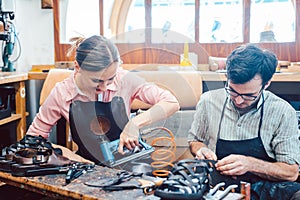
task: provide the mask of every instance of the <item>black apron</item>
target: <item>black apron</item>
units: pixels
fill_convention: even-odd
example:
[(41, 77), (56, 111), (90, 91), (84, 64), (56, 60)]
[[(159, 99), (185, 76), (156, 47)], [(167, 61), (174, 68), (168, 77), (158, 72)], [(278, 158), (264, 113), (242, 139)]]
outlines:
[[(260, 108), (260, 119), (259, 123), (258, 136), (255, 138), (243, 140), (225, 140), (219, 138), (221, 127), (222, 122), (224, 115), (225, 109), (228, 99), (227, 97), (222, 110), (221, 118), (219, 124), (216, 148), (216, 154), (219, 160), (231, 154), (236, 154), (255, 157), (255, 158), (270, 162), (276, 162), (276, 160), (268, 156), (265, 149), (261, 139), (261, 129), (264, 112), (264, 98), (262, 93), (263, 102)], [(235, 184), (240, 185), (240, 181), (245, 181), (251, 183), (251, 199), (265, 199), (263, 200), (271, 199), (275, 199), (279, 200), (290, 199), (292, 195), (300, 189), (300, 184), (295, 182), (271, 182), (264, 179), (252, 173), (248, 172), (243, 175), (237, 176), (237, 179), (234, 179), (227, 176), (223, 181), (228, 185)]]
[[(223, 107), (221, 117), (219, 124), (219, 125), (216, 148), (216, 154), (219, 160), (231, 154), (236, 154), (255, 157), (255, 158), (271, 162), (275, 162), (274, 158), (269, 157), (263, 145), (261, 138), (261, 127), (263, 118), (264, 108), (263, 110), (264, 104), (263, 102), (260, 108), (260, 114), (261, 114), (259, 122), (258, 136), (254, 138), (250, 139), (242, 140), (228, 140), (220, 139), (220, 134), (222, 121), (224, 116), (225, 109), (228, 99), (227, 97)], [(261, 178), (249, 172), (245, 174), (240, 176), (237, 176), (237, 178), (234, 182), (246, 181), (252, 183), (259, 181)]]

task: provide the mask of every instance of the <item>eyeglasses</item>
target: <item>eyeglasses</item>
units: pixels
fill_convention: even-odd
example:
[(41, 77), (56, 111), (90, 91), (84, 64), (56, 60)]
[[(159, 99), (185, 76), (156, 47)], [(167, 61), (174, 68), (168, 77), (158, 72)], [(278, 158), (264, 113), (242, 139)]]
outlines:
[(252, 101), (256, 100), (259, 95), (263, 89), (263, 87), (260, 89), (259, 94), (255, 96), (250, 94), (241, 94), (237, 92), (228, 86), (225, 86), (225, 91), (226, 89), (227, 94), (235, 98), (239, 96), (241, 96), (242, 99), (248, 101)]

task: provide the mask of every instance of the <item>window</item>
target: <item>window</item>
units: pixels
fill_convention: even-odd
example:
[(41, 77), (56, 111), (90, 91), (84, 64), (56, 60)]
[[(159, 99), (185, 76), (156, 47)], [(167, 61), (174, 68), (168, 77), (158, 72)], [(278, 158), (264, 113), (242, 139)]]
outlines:
[(60, 43), (68, 43), (70, 38), (78, 36), (82, 36), (87, 37), (91, 36), (95, 34), (100, 34), (100, 30), (99, 7), (99, 0), (85, 0), (89, 3), (82, 3), (82, 0), (60, 0)]
[[(199, 0), (199, 43), (240, 43), (244, 42), (243, 33), (244, 12), (243, 5), (244, 0)], [(250, 42), (254, 43), (263, 42), (291, 42), (295, 41), (295, 8), (294, 1), (288, 0), (251, 0), (250, 29)], [(151, 11), (152, 43), (181, 43), (195, 39), (195, 0), (151, 0)], [(145, 0), (122, 1), (103, 0), (104, 7), (103, 12), (104, 35), (108, 37), (114, 37), (118, 43), (140, 43), (145, 42)], [(60, 36), (61, 42), (66, 42), (72, 37), (80, 35), (87, 36), (94, 34), (99, 34), (100, 30), (99, 11), (99, 0), (88, 0), (84, 3), (80, 0), (60, 0), (60, 25), (61, 29)], [(114, 25), (119, 22), (122, 25)], [(124, 7), (128, 8), (126, 11)]]
[[(145, 9), (145, 0), (133, 0), (130, 6), (127, 13), (123, 11), (119, 10), (120, 6), (114, 6), (113, 10), (107, 9), (104, 10), (104, 22), (110, 26), (104, 25), (106, 28), (103, 35), (113, 37), (117, 43), (142, 43), (146, 41), (146, 31), (151, 32), (151, 43), (181, 43), (189, 41), (194, 41), (195, 25), (194, 19), (195, 13), (195, 1), (193, 0), (184, 1), (172, 0), (152, 0), (151, 3), (151, 24), (151, 29), (146, 29), (145, 16), (146, 16)], [(109, 10), (113, 13), (122, 13), (117, 15), (120, 17), (115, 16), (112, 18), (119, 18), (119, 25), (115, 27), (110, 25), (113, 23), (114, 19), (107, 22), (110, 17), (108, 14), (105, 14), (105, 10)], [(120, 22), (120, 18), (125, 15), (127, 15), (126, 20), (123, 25)], [(112, 0), (105, 0), (104, 5), (114, 4)], [(122, 3), (115, 1), (115, 5), (120, 4), (124, 5), (126, 3)], [(177, 13), (184, 13), (184, 17), (183, 17)]]
[[(121, 52), (138, 48), (142, 48), (146, 46), (166, 48), (177, 53), (183, 53), (184, 42), (189, 42), (190, 51), (198, 54), (198, 58), (202, 57), (196, 50), (200, 48), (205, 49), (208, 55), (218, 57), (225, 57), (238, 45), (245, 43), (261, 43), (261, 46), (269, 49), (275, 52), (280, 60), (285, 60), (296, 62), (300, 60), (300, 39), (296, 32), (300, 31), (296, 21), (299, 17), (300, 13), (300, 1), (290, 0), (87, 0), (83, 2), (82, 0), (54, 0), (55, 55), (56, 61), (63, 61), (72, 59), (65, 56), (69, 45), (64, 43), (68, 42), (69, 38), (78, 35), (88, 36), (92, 34), (102, 34), (107, 37), (112, 38)], [(60, 12), (56, 9), (60, 7)], [(198, 59), (199, 63), (203, 59)]]
[(290, 0), (251, 0), (250, 36), (250, 43), (267, 42), (295, 42), (295, 9), (294, 2)]
[(151, 12), (152, 20), (152, 43), (183, 43), (191, 40), (194, 41), (195, 35), (195, 1), (193, 0), (184, 1), (172, 0), (152, 0), (152, 14)]
[(200, 0), (200, 34), (199, 39), (200, 37), (200, 43), (232, 43), (243, 42), (243, 0), (226, 0), (222, 1), (218, 0)]
[[(112, 4), (112, 10), (107, 9), (112, 12), (108, 13), (104, 12), (104, 21), (108, 23), (103, 25), (105, 26), (104, 34), (105, 36), (113, 39), (117, 43), (145, 43), (145, 5), (144, 0), (123, 1), (123, 3), (119, 3), (122, 1), (105, 0), (104, 5)], [(114, 16), (110, 14), (110, 13), (119, 13)], [(124, 9), (125, 6), (129, 9)]]

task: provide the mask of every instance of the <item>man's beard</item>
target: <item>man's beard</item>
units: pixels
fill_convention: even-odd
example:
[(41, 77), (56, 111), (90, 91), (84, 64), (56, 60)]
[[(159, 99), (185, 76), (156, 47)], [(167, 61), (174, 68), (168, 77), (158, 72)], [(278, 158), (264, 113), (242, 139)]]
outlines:
[(258, 100), (257, 100), (250, 105), (244, 108), (240, 108), (236, 106), (235, 106), (234, 102), (233, 104), (236, 110), (242, 115), (248, 112), (257, 106)]

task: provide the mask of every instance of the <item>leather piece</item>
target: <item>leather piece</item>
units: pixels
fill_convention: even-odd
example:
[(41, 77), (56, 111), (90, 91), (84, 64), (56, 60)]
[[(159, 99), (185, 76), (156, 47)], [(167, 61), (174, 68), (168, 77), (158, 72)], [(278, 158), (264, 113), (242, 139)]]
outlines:
[(67, 165), (72, 163), (72, 161), (68, 159), (68, 158), (58, 154), (54, 151), (51, 149), (35, 149), (25, 148), (13, 154), (13, 161), (14, 161), (19, 164), (29, 165), (30, 164), (39, 164), (57, 166), (62, 166)]
[(58, 154), (53, 151), (53, 152), (49, 157), (47, 164), (47, 165), (62, 166), (68, 165), (73, 163), (73, 161), (72, 161), (68, 158), (64, 156)]
[(17, 163), (26, 165), (33, 164), (40, 164), (45, 163), (47, 162), (49, 157), (52, 152), (51, 150), (39, 150), (27, 148), (25, 148), (14, 153), (13, 156), (13, 161), (15, 161)]

